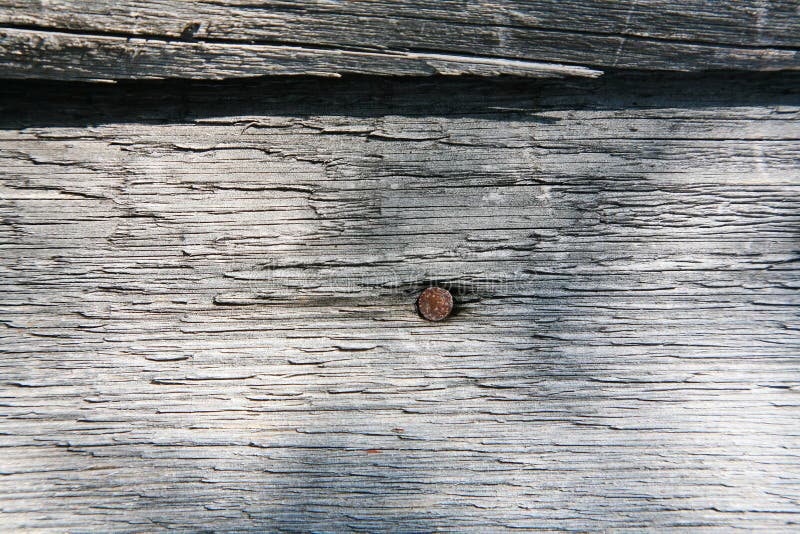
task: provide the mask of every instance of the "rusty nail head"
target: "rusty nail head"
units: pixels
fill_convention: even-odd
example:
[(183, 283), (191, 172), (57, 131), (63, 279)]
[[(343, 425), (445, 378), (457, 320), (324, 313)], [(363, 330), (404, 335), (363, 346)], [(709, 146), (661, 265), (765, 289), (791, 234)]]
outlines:
[(423, 291), (419, 297), (417, 302), (419, 313), (426, 319), (430, 321), (440, 321), (448, 317), (452, 313), (454, 303), (452, 295), (446, 289), (439, 287), (429, 287)]

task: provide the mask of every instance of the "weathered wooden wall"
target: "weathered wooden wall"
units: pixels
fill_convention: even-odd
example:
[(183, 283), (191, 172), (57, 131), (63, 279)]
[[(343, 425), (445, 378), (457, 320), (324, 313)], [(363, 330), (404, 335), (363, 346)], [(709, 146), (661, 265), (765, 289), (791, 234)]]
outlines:
[[(496, 1), (254, 2), (247, 0), (0, 0), (0, 359), (0, 530), (69, 532), (220, 531), (344, 531), (679, 530), (796, 532), (800, 527), (800, 78), (800, 4), (795, 0)], [(414, 299), (431, 282), (449, 287), (458, 300), (457, 313), (443, 324), (429, 324), (415, 314)], [(346, 76), (340, 80), (310, 77), (244, 80), (270, 74)], [(444, 79), (440, 74), (545, 78)], [(63, 83), (57, 80), (120, 82), (112, 84)], [(238, 79), (216, 82), (149, 79)]]
[[(100, 531), (203, 530), (320, 531), (446, 531), (679, 529), (796, 531), (800, 515), (800, 338), (798, 334), (800, 271), (800, 76), (791, 74), (664, 75), (612, 73), (598, 80), (549, 81), (345, 78), (208, 83), (156, 82), (109, 86), (11, 82), (0, 85), (0, 266), (2, 273), (0, 360), (0, 521), (4, 530)], [(413, 311), (414, 296), (431, 280), (450, 286), (461, 303), (457, 314), (442, 325), (423, 322)]]

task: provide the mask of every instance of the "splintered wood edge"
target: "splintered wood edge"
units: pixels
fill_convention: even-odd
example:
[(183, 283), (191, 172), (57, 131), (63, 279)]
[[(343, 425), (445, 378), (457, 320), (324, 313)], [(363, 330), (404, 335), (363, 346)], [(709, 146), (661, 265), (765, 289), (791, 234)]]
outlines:
[(407, 76), (456, 75), (488, 76), (507, 75), (541, 78), (556, 78), (572, 76), (595, 77), (602, 75), (602, 71), (581, 66), (491, 57), (393, 51), (373, 52), (293, 46), (180, 41), (88, 35), (3, 28), (0, 32), (0, 76), (8, 78), (33, 78), (89, 81), (180, 78), (211, 79), (243, 78), (270, 75), (296, 75), (339, 76), (344, 74)]

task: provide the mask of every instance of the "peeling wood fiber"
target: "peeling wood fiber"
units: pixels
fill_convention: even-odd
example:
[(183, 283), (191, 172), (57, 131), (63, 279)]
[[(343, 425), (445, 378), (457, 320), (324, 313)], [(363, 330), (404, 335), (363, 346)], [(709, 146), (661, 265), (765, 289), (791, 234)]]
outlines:
[[(0, 85), (0, 529), (61, 532), (224, 531), (598, 531), (683, 530), (796, 532), (800, 518), (800, 119), (800, 74), (611, 74), (595, 80), (309, 78), (216, 82), (146, 82), (105, 85), (11, 82)], [(414, 313), (414, 298), (432, 281), (449, 287), (459, 303), (456, 313), (444, 323), (428, 323)]]
[(281, 74), (316, 74), (329, 76), (349, 73), (416, 76), (438, 74), (553, 76), (591, 76), (609, 68), (678, 71), (736, 70), (753, 71), (796, 70), (800, 67), (800, 9), (796, 0), (744, 0), (733, 2), (712, 2), (705, 0), (663, 1), (550, 0), (481, 2), (400, 0), (367, 2), (200, 0), (62, 0), (56, 1), (0, 0), (0, 74), (4, 77), (82, 80), (101, 79), (198, 78), (213, 79)]

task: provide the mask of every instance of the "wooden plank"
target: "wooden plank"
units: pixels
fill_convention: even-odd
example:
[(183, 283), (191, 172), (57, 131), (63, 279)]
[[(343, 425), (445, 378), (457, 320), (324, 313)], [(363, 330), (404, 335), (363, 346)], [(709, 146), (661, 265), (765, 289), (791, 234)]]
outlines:
[[(546, 75), (563, 63), (603, 70), (613, 68), (690, 71), (726, 69), (743, 70), (795, 70), (799, 68), (800, 32), (797, 0), (747, 0), (725, 3), (691, 0), (672, 2), (657, 0), (613, 2), (594, 0), (563, 2), (553, 0), (481, 2), (400, 0), (369, 2), (260, 2), (240, 1), (124, 0), (112, 3), (102, 0), (63, 0), (45, 3), (22, 0), (0, 0), (0, 64), (2, 76), (74, 79), (105, 77), (116, 79), (164, 77), (214, 78), (296, 73), (300, 68), (315, 74), (360, 73), (386, 74), (387, 66), (401, 76), (442, 72), (423, 58), (430, 54), (447, 65), (446, 73)], [(508, 60), (533, 64), (528, 66), (510, 65)], [(26, 68), (24, 59), (35, 62)], [(541, 70), (542, 63), (554, 64)]]
[[(69, 531), (217, 530), (312, 531), (454, 531), (676, 529), (793, 531), (800, 516), (800, 373), (798, 224), (800, 220), (800, 102), (797, 75), (615, 76), (566, 82), (503, 80), (278, 79), (216, 84), (155, 82), (109, 86), (9, 83), (0, 86), (0, 266), (2, 273), (0, 364), (0, 508), (3, 529)], [(460, 304), (456, 315), (443, 324), (428, 324), (414, 314), (413, 298), (431, 280), (450, 285)]]
[(91, 81), (128, 79), (190, 78), (217, 79), (271, 75), (296, 75), (305, 74), (337, 77), (343, 74), (363, 74), (403, 76), (456, 75), (466, 74), (483, 76), (510, 75), (539, 77), (598, 76), (602, 72), (583, 67), (496, 58), (479, 58), (427, 53), (383, 53), (320, 49), (286, 46), (250, 45), (222, 43), (187, 43), (102, 36), (89, 38), (70, 34), (21, 30), (0, 30), (0, 73), (10, 78), (46, 78)]

